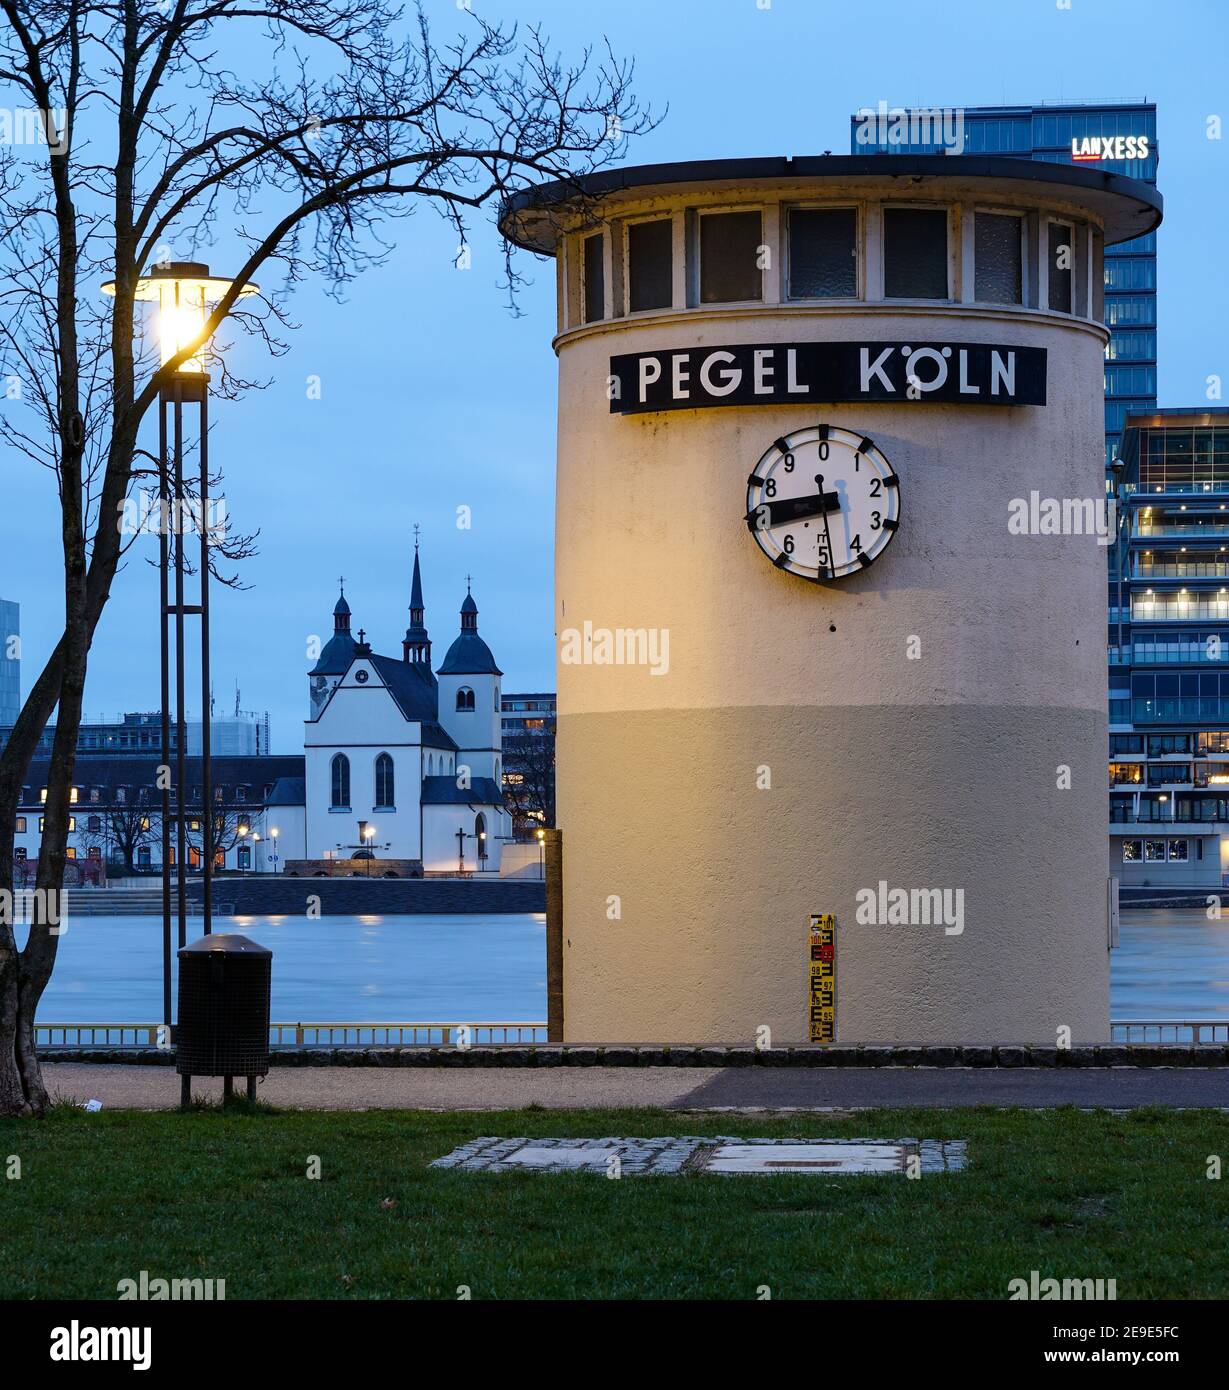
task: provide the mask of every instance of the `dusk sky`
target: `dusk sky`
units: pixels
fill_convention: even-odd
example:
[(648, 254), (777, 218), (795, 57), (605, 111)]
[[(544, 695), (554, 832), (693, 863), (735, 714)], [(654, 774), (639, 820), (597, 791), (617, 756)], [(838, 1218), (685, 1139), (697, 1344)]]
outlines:
[[(504, 672), (504, 690), (553, 690), (552, 582), (555, 392), (553, 263), (522, 258), (521, 318), (508, 313), (494, 213), (474, 222), (471, 269), (455, 270), (456, 234), (427, 208), (390, 228), (398, 244), (386, 267), (363, 275), (338, 305), (318, 285), (301, 289), (289, 308), (299, 326), (286, 356), (269, 361), (254, 341), (239, 337), (233, 359), (243, 375), (273, 379), (267, 390), (216, 408), (211, 455), (225, 470), (229, 513), (238, 530), (260, 529), (260, 553), (243, 565), (244, 592), (214, 589), (213, 663), (218, 712), (231, 709), (237, 680), (244, 708), (271, 712), (274, 752), (299, 751), (307, 702), (308, 640), (328, 633), (340, 574), (355, 617), (379, 652), (398, 655), (407, 617), (414, 522), (421, 524), (426, 618), (438, 660), (455, 634), (469, 572), (483, 632)], [(862, 105), (965, 105), (1073, 100), (1157, 102), (1164, 223), (1159, 240), (1160, 404), (1202, 405), (1209, 374), (1229, 375), (1229, 292), (1222, 248), (1229, 219), (1229, 145), (1206, 137), (1209, 117), (1229, 118), (1223, 55), (1229, 50), (1229, 6), (1214, 0), (1164, 7), (1138, 0), (1008, 0), (864, 5), (808, 0), (627, 0), (612, 6), (545, 0), (474, 5), (488, 18), (540, 22), (567, 57), (607, 37), (617, 54), (637, 58), (636, 92), (666, 119), (629, 152), (629, 163), (736, 156), (848, 153), (849, 115)], [(3, 457), (6, 536), (0, 596), (21, 603), (24, 697), (59, 632), (62, 603), (55, 479), (21, 458)], [(153, 536), (119, 573), (92, 652), (86, 702), (89, 716), (157, 708), (158, 633)], [(466, 20), (453, 0), (427, 4), (438, 41)], [(234, 268), (221, 245), (209, 258), (216, 273)], [(472, 530), (457, 530), (456, 508), (472, 507)], [(307, 399), (307, 379), (320, 377), (321, 399)]]

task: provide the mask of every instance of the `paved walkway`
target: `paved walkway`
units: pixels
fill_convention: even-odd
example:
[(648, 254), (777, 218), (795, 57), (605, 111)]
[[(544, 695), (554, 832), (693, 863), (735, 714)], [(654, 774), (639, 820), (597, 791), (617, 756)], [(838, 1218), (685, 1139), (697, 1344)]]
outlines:
[[(260, 1085), (258, 1097), (277, 1107), (297, 1109), (514, 1109), (534, 1104), (550, 1108), (602, 1107), (733, 1108), (839, 1108), (994, 1105), (1039, 1108), (1068, 1104), (1086, 1107), (1130, 1108), (1140, 1106), (1229, 1107), (1229, 1070), (1222, 1068), (973, 1068), (669, 1068), (572, 1067), (547, 1069), (497, 1068), (346, 1068), (275, 1068)], [(98, 1098), (106, 1108), (162, 1109), (179, 1104), (179, 1078), (171, 1067), (47, 1062), (43, 1072), (52, 1093), (79, 1101)], [(192, 1085), (196, 1096), (221, 1096), (221, 1082), (199, 1078)]]

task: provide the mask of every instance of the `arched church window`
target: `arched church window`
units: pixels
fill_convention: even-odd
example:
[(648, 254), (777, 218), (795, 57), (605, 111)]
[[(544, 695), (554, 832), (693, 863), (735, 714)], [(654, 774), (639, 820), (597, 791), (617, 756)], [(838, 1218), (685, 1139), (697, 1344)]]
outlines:
[(474, 834), (476, 838), (478, 859), (483, 860), (487, 858), (486, 822), (483, 813), (476, 814)]
[(462, 687), (457, 690), (456, 705), (457, 711), (473, 711), (475, 708), (475, 700), (474, 691), (470, 688), (466, 687)]
[(392, 808), (395, 804), (394, 762), (390, 755), (385, 752), (378, 755), (375, 765), (375, 806), (385, 808)]
[(350, 766), (348, 757), (342, 753), (334, 754), (331, 764), (331, 807), (336, 808), (350, 808)]

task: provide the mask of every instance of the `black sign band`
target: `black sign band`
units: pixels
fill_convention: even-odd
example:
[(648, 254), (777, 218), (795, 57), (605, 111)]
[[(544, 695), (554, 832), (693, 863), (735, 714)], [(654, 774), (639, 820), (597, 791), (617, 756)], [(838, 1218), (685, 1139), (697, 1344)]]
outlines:
[(1047, 349), (975, 343), (910, 342), (814, 342), (692, 348), (620, 355), (610, 358), (610, 413), (628, 413), (733, 406), (870, 401), (931, 401), (978, 405), (1045, 405)]

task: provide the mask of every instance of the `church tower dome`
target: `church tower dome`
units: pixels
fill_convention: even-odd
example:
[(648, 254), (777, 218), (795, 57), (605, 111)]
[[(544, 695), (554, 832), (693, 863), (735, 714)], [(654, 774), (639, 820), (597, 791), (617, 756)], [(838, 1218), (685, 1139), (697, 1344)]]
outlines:
[(467, 594), (460, 611), (461, 631), (450, 647), (439, 670), (439, 675), (502, 675), (488, 646), (478, 633), (478, 607), (467, 587)]
[[(309, 673), (310, 701), (311, 718), (315, 718), (329, 693), (349, 668), (354, 656), (356, 644), (350, 630), (351, 610), (342, 588), (333, 611), (334, 624), (333, 635), (321, 650), (318, 660)], [(344, 580), (339, 580), (339, 585), (344, 585)]]

